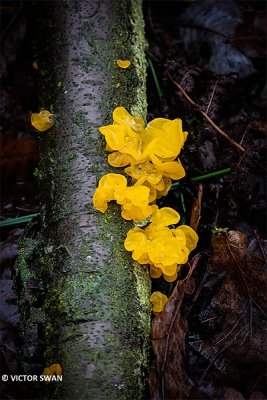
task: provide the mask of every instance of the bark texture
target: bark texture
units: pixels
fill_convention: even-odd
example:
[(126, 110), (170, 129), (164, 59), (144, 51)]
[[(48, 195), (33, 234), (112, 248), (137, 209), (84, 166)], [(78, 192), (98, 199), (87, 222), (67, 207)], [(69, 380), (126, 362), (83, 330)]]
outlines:
[[(54, 7), (44, 1), (42, 13), (50, 12), (45, 18), (45, 39), (39, 47), (39, 57), (42, 106), (56, 114), (56, 125), (47, 133), (42, 134), (40, 176), (44, 200), (40, 224), (33, 223), (23, 241), (16, 266), (17, 276), (17, 287), (20, 294), (23, 340), (20, 357), (24, 373), (41, 373), (44, 366), (59, 362), (63, 369), (63, 382), (55, 382), (38, 388), (40, 398), (61, 399), (138, 399), (147, 398), (145, 392), (149, 342), (150, 320), (150, 307), (148, 301), (150, 286), (147, 271), (134, 263), (124, 249), (123, 242), (127, 231), (132, 225), (121, 219), (119, 207), (112, 204), (104, 215), (98, 212), (92, 207), (92, 197), (98, 181), (103, 174), (115, 171), (108, 166), (104, 146), (98, 127), (111, 122), (112, 110), (117, 106), (123, 106), (132, 113), (146, 116), (145, 73), (146, 66), (144, 56), (145, 44), (141, 4), (141, 0), (101, 1), (84, 0), (79, 2), (71, 0), (54, 2)], [(132, 67), (126, 70), (115, 67), (118, 58), (132, 60)], [(35, 226), (42, 227), (36, 234)]]

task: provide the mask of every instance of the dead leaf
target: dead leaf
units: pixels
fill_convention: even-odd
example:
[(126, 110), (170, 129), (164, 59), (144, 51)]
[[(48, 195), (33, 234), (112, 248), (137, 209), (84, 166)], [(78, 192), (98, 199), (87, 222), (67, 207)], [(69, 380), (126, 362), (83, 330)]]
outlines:
[(190, 226), (193, 230), (197, 231), (199, 223), (201, 216), (201, 208), (203, 193), (203, 185), (201, 184), (199, 184), (197, 198), (194, 199), (191, 213)]
[(262, 393), (257, 391), (253, 391), (255, 392), (252, 392), (249, 398), (249, 400), (266, 400), (266, 396)]
[(239, 400), (245, 400), (245, 399), (242, 394), (238, 391), (230, 387), (224, 387), (223, 390), (223, 397), (224, 399)]
[(156, 360), (156, 364), (150, 375), (149, 384), (150, 385), (151, 399), (156, 400), (186, 399), (189, 395), (190, 385), (189, 379), (185, 371), (185, 339), (188, 332), (187, 322), (180, 312), (180, 308), (185, 294), (192, 291), (191, 275), (197, 264), (200, 256), (196, 256), (192, 262), (192, 266), (185, 280), (177, 282), (176, 286), (170, 298), (163, 311), (156, 316), (152, 323), (152, 346)]
[(4, 134), (0, 136), (0, 144), (1, 150), (0, 164), (2, 172), (2, 179), (9, 180), (23, 181), (29, 179), (32, 175), (33, 170), (36, 166), (39, 158), (38, 154), (38, 143), (36, 139), (28, 134), (24, 133), (19, 136), (11, 130), (9, 130)]
[(263, 268), (264, 263), (263, 259), (250, 254), (247, 250), (247, 240), (246, 235), (238, 231), (230, 231), (226, 234), (222, 233), (215, 236), (212, 241), (213, 251), (213, 256), (209, 266), (209, 272), (218, 272), (227, 271), (235, 285), (239, 294), (251, 299), (264, 308), (266, 303), (266, 292), (267, 276)]
[(210, 340), (191, 344), (192, 347), (210, 361), (210, 363), (201, 380), (203, 380), (210, 367), (214, 366), (222, 373), (227, 373), (228, 369), (223, 368), (223, 372), (221, 367), (229, 362), (244, 364), (262, 362), (266, 359), (266, 327), (264, 322), (265, 314), (264, 310), (266, 301), (266, 274), (263, 267), (264, 260), (247, 252), (247, 242), (246, 235), (238, 231), (231, 231), (226, 234), (222, 233), (215, 236), (212, 242), (213, 250), (213, 255), (209, 264), (209, 271), (218, 274), (225, 272), (225, 277), (220, 287), (215, 294), (211, 301), (211, 307), (218, 313), (222, 315), (224, 322), (219, 332)]

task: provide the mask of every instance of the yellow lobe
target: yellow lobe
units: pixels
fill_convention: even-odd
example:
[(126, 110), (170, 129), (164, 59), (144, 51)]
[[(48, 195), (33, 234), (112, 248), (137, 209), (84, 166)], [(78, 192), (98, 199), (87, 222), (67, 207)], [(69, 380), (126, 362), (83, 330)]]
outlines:
[(196, 246), (198, 242), (198, 236), (196, 232), (190, 227), (186, 225), (182, 225), (177, 228), (176, 227), (175, 233), (181, 231), (184, 233), (186, 240), (186, 246), (190, 252), (195, 249)]
[(127, 69), (131, 64), (131, 61), (129, 60), (125, 60), (120, 59), (116, 60), (116, 62), (119, 67), (123, 69)]
[(99, 128), (99, 131), (105, 136), (106, 142), (109, 147), (109, 149), (114, 150), (122, 150), (125, 145), (125, 131), (122, 126), (118, 125), (106, 125), (108, 126), (103, 126)]
[(62, 369), (60, 364), (51, 364), (53, 365), (49, 365), (51, 366), (49, 367), (44, 368), (43, 375), (62, 375)]
[(125, 177), (120, 174), (108, 173), (101, 178), (98, 184), (98, 187), (95, 192), (93, 196), (93, 204), (95, 208), (99, 211), (103, 213), (107, 210), (107, 203), (110, 201), (115, 200), (115, 192), (119, 192), (125, 189), (127, 185), (127, 181)]
[(152, 307), (153, 312), (157, 313), (162, 311), (168, 300), (168, 297), (162, 293), (158, 291), (157, 291), (153, 293), (152, 294), (150, 297), (150, 302), (152, 303), (153, 307), (153, 309)]
[(177, 272), (177, 264), (174, 264), (166, 266), (162, 265), (161, 268), (163, 274), (168, 276), (170, 277), (174, 276)]
[(126, 125), (130, 127), (136, 132), (141, 132), (144, 128), (144, 120), (139, 116), (133, 116), (123, 107), (119, 106), (118, 108), (117, 106), (113, 112), (113, 119), (115, 124)]
[(46, 110), (42, 110), (41, 112), (37, 113), (33, 113), (31, 116), (31, 123), (37, 130), (41, 131), (45, 131), (51, 128), (54, 124), (53, 118), (53, 114)]
[[(62, 368), (60, 364), (52, 364), (51, 366), (44, 368), (43, 373), (43, 375), (48, 376), (50, 376), (57, 375), (55, 376), (62, 375)], [(46, 381), (46, 383), (49, 383), (49, 381)]]
[(107, 210), (108, 205), (108, 201), (105, 195), (106, 194), (102, 192), (101, 189), (97, 188), (93, 196), (93, 204), (95, 208), (99, 211), (103, 213)]
[(116, 151), (108, 155), (108, 162), (111, 166), (116, 167), (122, 167), (126, 166), (132, 162), (132, 160), (134, 160), (130, 155), (121, 153), (118, 151)]
[(164, 280), (171, 283), (172, 282), (174, 282), (177, 278), (178, 274), (176, 272), (175, 274), (171, 276), (164, 274), (163, 275)]
[(155, 265), (150, 265), (150, 277), (155, 279), (160, 277), (162, 275), (162, 271), (161, 269), (154, 266)]
[(154, 209), (153, 215), (152, 216), (150, 220), (153, 224), (162, 226), (166, 226), (174, 224), (177, 224), (180, 219), (180, 216), (178, 212), (177, 212), (173, 209), (169, 207), (164, 207), (160, 209)]

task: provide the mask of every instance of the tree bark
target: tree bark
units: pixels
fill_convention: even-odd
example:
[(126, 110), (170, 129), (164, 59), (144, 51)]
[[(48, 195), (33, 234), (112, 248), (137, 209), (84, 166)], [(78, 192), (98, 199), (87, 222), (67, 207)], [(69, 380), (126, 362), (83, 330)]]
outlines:
[[(145, 268), (133, 263), (123, 246), (124, 237), (131, 224), (121, 219), (119, 207), (111, 205), (105, 214), (98, 213), (92, 206), (92, 197), (101, 176), (115, 170), (108, 166), (104, 143), (97, 127), (111, 122), (112, 112), (116, 106), (123, 106), (135, 115), (146, 115), (145, 75), (146, 65), (144, 57), (145, 44), (141, 0), (99, 1), (85, 0), (81, 1), (67, 0), (39, 5), (44, 25), (38, 31), (45, 33), (45, 40), (39, 38), (38, 59), (41, 87), (42, 107), (56, 114), (56, 124), (50, 131), (41, 135), (41, 159), (39, 175), (43, 194), (41, 220), (32, 224), (23, 240), (16, 266), (17, 281), (22, 317), (22, 340), (20, 359), (24, 373), (42, 374), (43, 367), (59, 362), (63, 369), (63, 381), (37, 387), (40, 398), (61, 399), (146, 399), (146, 374), (148, 358), (150, 323), (150, 308), (148, 300), (150, 289), (149, 277)], [(124, 71), (116, 66), (116, 59), (131, 59), (133, 65)]]

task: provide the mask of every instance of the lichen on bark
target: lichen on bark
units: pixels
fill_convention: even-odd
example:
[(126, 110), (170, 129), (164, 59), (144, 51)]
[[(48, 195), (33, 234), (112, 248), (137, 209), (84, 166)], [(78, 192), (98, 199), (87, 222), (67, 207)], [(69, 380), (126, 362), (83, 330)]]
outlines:
[[(146, 399), (146, 374), (149, 348), (150, 308), (148, 300), (150, 289), (149, 277), (146, 269), (134, 264), (122, 244), (127, 231), (132, 225), (120, 218), (120, 209), (113, 204), (104, 215), (93, 209), (92, 197), (98, 181), (103, 174), (112, 170), (108, 165), (103, 141), (97, 127), (110, 122), (113, 109), (117, 106), (123, 106), (135, 114), (146, 116), (144, 36), (141, 0), (107, 1), (95, 2), (88, 0), (77, 2), (69, 0), (54, 4), (46, 21), (45, 39), (40, 54), (40, 74), (42, 105), (56, 114), (56, 126), (41, 138), (41, 168), (43, 200), (40, 231), (35, 236), (35, 246), (29, 254), (26, 235), (16, 267), (17, 275), (17, 287), (20, 293), (20, 303), (23, 319), (24, 345), (21, 353), (21, 362), (25, 370), (40, 374), (43, 367), (55, 363), (61, 363), (63, 370), (63, 381), (38, 389), (40, 398), (78, 399)], [(117, 68), (115, 60), (123, 57), (132, 59), (132, 67), (124, 71)], [(35, 294), (31, 297), (31, 284), (35, 284)], [(44, 12), (49, 11), (44, 3)], [(31, 358), (27, 349), (32, 349)], [(120, 89), (114, 85), (119, 82)]]

